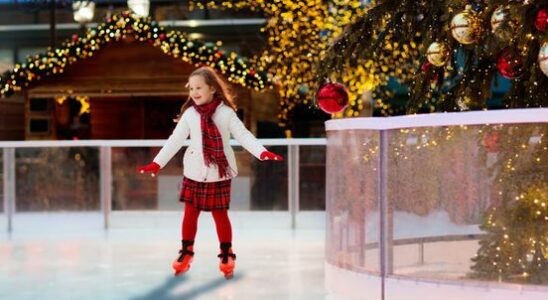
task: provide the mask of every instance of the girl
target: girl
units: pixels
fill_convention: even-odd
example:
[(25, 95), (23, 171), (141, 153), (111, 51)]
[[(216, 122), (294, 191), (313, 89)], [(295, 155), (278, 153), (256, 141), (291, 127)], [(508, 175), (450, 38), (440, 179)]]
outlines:
[(180, 201), (185, 203), (185, 210), (182, 226), (182, 247), (177, 258), (172, 264), (176, 276), (189, 270), (194, 253), (193, 246), (197, 230), (198, 217), (201, 211), (211, 211), (215, 222), (220, 245), (220, 270), (228, 280), (233, 277), (236, 256), (232, 250), (232, 235), (231, 224), (227, 213), (230, 203), (231, 179), (237, 175), (237, 167), (234, 152), (229, 144), (230, 134), (249, 152), (261, 160), (284, 160), (281, 156), (267, 151), (245, 127), (235, 112), (236, 108), (226, 84), (211, 67), (201, 67), (191, 74), (188, 82), (189, 98), (182, 106), (175, 129), (152, 163), (138, 168), (141, 173), (150, 172), (153, 177), (176, 154), (190, 133), (190, 146), (186, 149), (183, 160), (184, 174), (180, 196)]

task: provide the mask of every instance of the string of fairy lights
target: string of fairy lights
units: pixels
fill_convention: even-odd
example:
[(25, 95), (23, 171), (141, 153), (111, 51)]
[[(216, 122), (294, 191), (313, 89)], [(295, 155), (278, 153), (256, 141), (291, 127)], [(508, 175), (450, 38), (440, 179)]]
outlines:
[(132, 38), (140, 42), (146, 42), (161, 49), (166, 54), (197, 66), (206, 65), (210, 66), (224, 74), (228, 81), (259, 91), (272, 87), (272, 82), (264, 71), (254, 67), (234, 52), (228, 53), (219, 48), (223, 43), (207, 43), (194, 39), (189, 38), (186, 33), (175, 31), (167, 31), (156, 22), (148, 18), (141, 18), (129, 12), (124, 12), (113, 16), (104, 23), (88, 30), (86, 34), (82, 36), (74, 35), (71, 40), (66, 42), (59, 49), (50, 49), (46, 53), (28, 57), (25, 63), (15, 65), (13, 69), (7, 71), (0, 76), (0, 97), (6, 97), (27, 87), (31, 84), (47, 76), (63, 73), (68, 66), (79, 60), (91, 57), (108, 43), (128, 38)]
[[(79, 95), (74, 97), (74, 100), (80, 103), (80, 109), (78, 113), (80, 116), (87, 113), (90, 113), (91, 109), (90, 98), (87, 96), (83, 96)], [(69, 96), (65, 95), (61, 95), (63, 96), (59, 96), (55, 97), (55, 102), (62, 106), (64, 102), (68, 100)]]
[[(496, 242), (493, 253), (489, 253), (492, 258), (490, 263), (493, 269), (502, 276), (503, 273), (521, 271), (519, 276), (525, 279), (531, 275), (528, 270), (538, 270), (542, 269), (546, 259), (546, 252), (548, 249), (548, 244), (543, 238), (539, 238), (529, 232), (525, 232), (518, 236), (514, 236), (515, 232), (512, 232), (508, 226), (512, 226), (512, 222), (505, 222), (498, 219), (496, 217), (509, 212), (499, 211), (495, 206), (490, 212), (486, 221), (486, 230), (499, 233), (500, 237)], [(527, 212), (528, 221), (542, 224), (548, 220), (547, 207), (548, 198), (546, 192), (546, 182), (543, 185), (533, 186), (514, 198), (520, 213)], [(517, 240), (524, 240), (524, 243), (518, 243)], [(514, 218), (518, 216), (512, 215)]]
[(399, 82), (404, 82), (410, 79), (414, 74), (410, 70), (417, 69), (420, 65), (420, 60), (418, 59), (422, 46), (412, 41), (405, 43), (392, 42), (388, 37), (382, 44), (382, 50), (375, 59), (364, 59), (358, 60), (357, 64), (349, 60), (345, 62), (344, 66), (341, 71), (336, 70), (330, 74), (330, 80), (342, 82), (346, 85), (349, 92), (349, 106), (343, 113), (337, 114), (333, 117), (358, 117), (364, 108), (363, 100), (360, 96), (366, 91), (373, 91), (372, 96), (375, 107), (379, 108), (382, 115), (388, 116), (394, 113), (390, 104), (383, 100), (392, 98), (393, 94), (390, 90), (376, 90), (376, 86), (386, 86), (391, 78), (395, 78)]
[[(514, 195), (508, 206), (494, 207), (489, 211), (483, 229), (495, 234), (483, 244), (474, 260), (476, 263), (475, 270), (490, 276), (496, 273), (499, 279), (541, 283), (547, 279), (541, 276), (547, 265), (548, 253), (548, 241), (545, 234), (548, 229), (548, 185), (543, 177), (538, 177), (535, 171), (543, 173), (546, 155), (548, 149), (544, 140), (545, 134), (541, 132), (536, 132), (531, 136), (524, 134), (528, 141), (520, 143), (512, 143), (511, 152), (502, 163), (502, 169), (498, 181), (499, 189), (498, 193), (499, 197)], [(519, 186), (509, 188), (508, 185)], [(502, 125), (497, 130), (502, 130)]]

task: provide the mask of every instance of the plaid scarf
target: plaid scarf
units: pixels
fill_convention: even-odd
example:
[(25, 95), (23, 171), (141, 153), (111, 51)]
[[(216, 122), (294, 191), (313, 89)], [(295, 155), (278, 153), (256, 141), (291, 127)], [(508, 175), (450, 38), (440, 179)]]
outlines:
[(227, 177), (229, 176), (229, 165), (224, 152), (222, 138), (218, 129), (212, 119), (212, 116), (222, 101), (218, 99), (214, 99), (211, 102), (200, 106), (193, 104), (194, 107), (201, 117), (202, 140), (204, 160), (207, 167), (208, 167), (212, 164), (217, 165), (220, 178)]

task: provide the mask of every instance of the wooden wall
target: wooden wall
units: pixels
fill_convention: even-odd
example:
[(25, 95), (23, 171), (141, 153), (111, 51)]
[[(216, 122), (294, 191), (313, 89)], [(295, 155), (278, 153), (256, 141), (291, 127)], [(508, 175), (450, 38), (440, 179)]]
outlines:
[(25, 99), (23, 93), (18, 93), (8, 98), (0, 99), (0, 140), (24, 140), (25, 136)]
[[(185, 86), (189, 76), (196, 66), (164, 54), (161, 50), (146, 43), (141, 43), (130, 40), (124, 40), (106, 46), (90, 58), (80, 60), (67, 67), (64, 73), (51, 76), (38, 82), (29, 89), (29, 98), (54, 98), (60, 96), (89, 96), (91, 104), (91, 139), (163, 139), (168, 137), (175, 125), (172, 121), (189, 93)], [(276, 115), (272, 109), (278, 105), (266, 105), (262, 96), (255, 98), (249, 89), (233, 84), (233, 89), (237, 95), (236, 104), (243, 112), (243, 121), (252, 132), (256, 132), (256, 122), (255, 109), (270, 113), (269, 118)]]
[(130, 97), (102, 98), (96, 97), (91, 99), (91, 139), (164, 139), (168, 138), (175, 126), (173, 120), (177, 115), (182, 104), (182, 100), (177, 97)]
[(144, 113), (143, 106), (141, 101), (133, 101), (129, 98), (93, 98), (90, 102), (91, 117), (90, 121), (91, 133), (91, 139), (141, 139), (144, 135), (144, 120), (143, 122)]

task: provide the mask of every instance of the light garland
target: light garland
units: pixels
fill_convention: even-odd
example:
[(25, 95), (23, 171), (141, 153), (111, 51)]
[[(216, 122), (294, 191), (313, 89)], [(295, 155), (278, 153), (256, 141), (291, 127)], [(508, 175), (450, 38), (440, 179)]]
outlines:
[(133, 38), (140, 42), (147, 42), (156, 47), (160, 48), (166, 54), (197, 66), (208, 65), (225, 75), (228, 81), (259, 91), (272, 87), (272, 82), (267, 78), (267, 74), (260, 69), (250, 67), (243, 58), (234, 53), (227, 54), (215, 45), (188, 38), (187, 34), (176, 31), (167, 31), (149, 18), (141, 18), (128, 12), (124, 12), (114, 16), (106, 22), (88, 30), (84, 36), (73, 35), (72, 40), (65, 42), (61, 48), (55, 49), (50, 49), (47, 53), (28, 57), (25, 63), (15, 65), (13, 69), (7, 71), (0, 76), (0, 97), (6, 97), (27, 87), (32, 83), (48, 76), (63, 73), (67, 66), (79, 60), (91, 57), (108, 43), (115, 42), (125, 38)]

